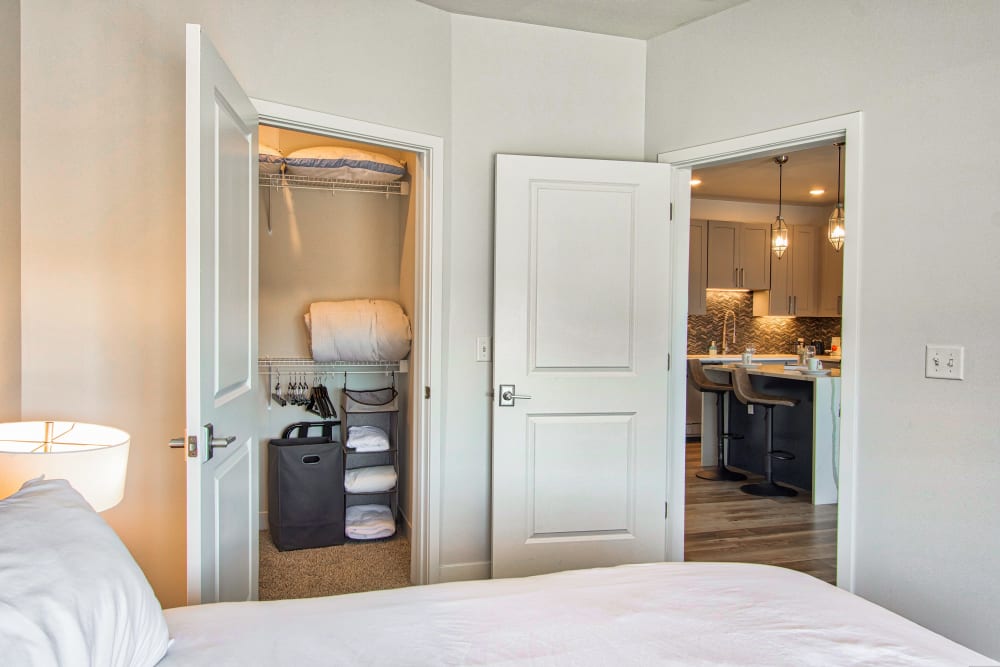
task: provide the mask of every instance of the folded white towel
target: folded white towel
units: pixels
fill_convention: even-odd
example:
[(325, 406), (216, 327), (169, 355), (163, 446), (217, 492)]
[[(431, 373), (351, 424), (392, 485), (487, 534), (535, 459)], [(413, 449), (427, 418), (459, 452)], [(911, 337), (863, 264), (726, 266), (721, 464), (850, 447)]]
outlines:
[(409, 320), (399, 304), (388, 300), (360, 299), (334, 302), (315, 302), (310, 305), (310, 311), (304, 317), (310, 336), (312, 356), (315, 361), (397, 361), (406, 357), (410, 350), (411, 332)]
[(393, 465), (381, 465), (350, 469), (345, 472), (345, 490), (350, 493), (371, 493), (391, 490), (397, 483), (397, 474)]
[(372, 504), (347, 507), (345, 519), (345, 533), (348, 538), (355, 539), (376, 539), (392, 536), (395, 532), (395, 522), (390, 507), (383, 505)]
[(385, 451), (389, 449), (389, 441), (386, 432), (376, 426), (363, 425), (348, 427), (348, 438), (346, 446), (358, 452), (370, 452)]

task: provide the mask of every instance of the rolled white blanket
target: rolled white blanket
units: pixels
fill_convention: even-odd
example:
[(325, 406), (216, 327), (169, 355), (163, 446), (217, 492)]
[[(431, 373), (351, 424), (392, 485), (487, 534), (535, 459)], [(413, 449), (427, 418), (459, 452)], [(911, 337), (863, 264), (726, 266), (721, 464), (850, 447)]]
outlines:
[(313, 360), (322, 362), (337, 361), (351, 362), (400, 361), (408, 355), (412, 338), (409, 320), (399, 304), (392, 301), (371, 299), (311, 303), (309, 312), (304, 317), (310, 335)]
[(395, 532), (395, 522), (390, 507), (383, 505), (372, 504), (347, 507), (345, 518), (345, 533), (348, 538), (355, 539), (377, 539), (392, 536)]
[(381, 465), (350, 469), (345, 472), (345, 490), (349, 493), (373, 493), (391, 490), (397, 483), (397, 474), (393, 465)]
[(374, 426), (363, 425), (348, 427), (348, 437), (346, 446), (358, 452), (375, 452), (388, 450), (390, 446), (388, 436), (384, 430)]

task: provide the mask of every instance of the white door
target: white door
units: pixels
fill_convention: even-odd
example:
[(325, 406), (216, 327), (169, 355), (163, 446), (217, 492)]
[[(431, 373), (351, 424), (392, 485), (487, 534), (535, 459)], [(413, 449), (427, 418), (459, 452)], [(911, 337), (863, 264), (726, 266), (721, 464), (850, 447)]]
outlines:
[(504, 155), (496, 156), (496, 207), (493, 442), (492, 576), (518, 576), (571, 569), (664, 559), (665, 531), (669, 286), (669, 165)]
[[(187, 256), (186, 425), (188, 440), (187, 477), (188, 603), (256, 599), (258, 590), (258, 479), (257, 441), (254, 390), (256, 385), (258, 252), (257, 245), (257, 112), (198, 24), (187, 26), (186, 137)], [(212, 436), (220, 445), (230, 441), (226, 447), (211, 447)]]

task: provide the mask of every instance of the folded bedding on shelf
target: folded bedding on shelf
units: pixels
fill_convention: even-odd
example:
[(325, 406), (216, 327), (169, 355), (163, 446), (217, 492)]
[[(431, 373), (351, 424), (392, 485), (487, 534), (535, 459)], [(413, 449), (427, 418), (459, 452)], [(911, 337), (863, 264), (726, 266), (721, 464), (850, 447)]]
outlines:
[(391, 490), (397, 483), (397, 474), (393, 465), (381, 465), (350, 469), (345, 472), (345, 490), (349, 493), (373, 493)]
[(345, 533), (348, 538), (355, 539), (377, 539), (392, 536), (395, 532), (395, 523), (391, 508), (384, 505), (370, 504), (368, 505), (356, 505), (347, 508), (345, 520)]
[(312, 356), (315, 361), (328, 362), (336, 361), (355, 362), (400, 361), (408, 355), (412, 338), (409, 320), (399, 304), (389, 300), (369, 299), (313, 302), (304, 317), (310, 337)]
[(374, 426), (364, 425), (358, 426), (349, 426), (346, 446), (358, 452), (375, 452), (388, 450), (390, 445), (388, 436), (384, 430)]

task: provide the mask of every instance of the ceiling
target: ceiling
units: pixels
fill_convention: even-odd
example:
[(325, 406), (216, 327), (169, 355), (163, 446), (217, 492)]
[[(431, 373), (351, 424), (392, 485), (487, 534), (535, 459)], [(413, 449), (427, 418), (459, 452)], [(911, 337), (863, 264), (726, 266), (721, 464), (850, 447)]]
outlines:
[[(718, 198), (776, 203), (778, 198), (778, 186), (779, 170), (771, 155), (721, 166), (694, 170), (692, 178), (700, 178), (703, 183), (690, 189), (694, 198)], [(783, 168), (782, 198), (784, 203), (828, 205), (835, 205), (837, 198), (837, 148), (832, 144), (794, 152), (783, 152), (789, 156)], [(825, 194), (818, 196), (809, 195), (809, 190), (817, 187), (825, 189)]]
[(461, 14), (640, 39), (648, 39), (740, 4), (747, 0), (418, 0), (424, 3), (452, 13)]

